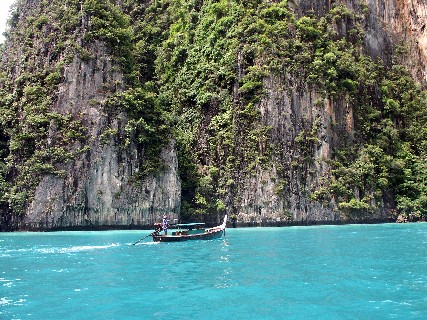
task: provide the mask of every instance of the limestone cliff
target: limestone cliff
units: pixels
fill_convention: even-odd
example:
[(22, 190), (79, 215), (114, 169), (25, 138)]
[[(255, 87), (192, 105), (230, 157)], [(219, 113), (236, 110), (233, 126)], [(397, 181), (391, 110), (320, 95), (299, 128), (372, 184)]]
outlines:
[(0, 146), (1, 156), (0, 204), (2, 229), (43, 229), (77, 227), (126, 227), (151, 225), (167, 212), (171, 219), (196, 219), (216, 223), (225, 212), (244, 225), (262, 225), (393, 220), (398, 213), (425, 215), (424, 184), (417, 178), (426, 175), (424, 138), (425, 113), (423, 109), (427, 46), (426, 37), (427, 5), (426, 1), (322, 1), (188, 1), (122, 1), (68, 0), (60, 4), (37, 0), (19, 1), (11, 17), (7, 40), (2, 49)]
[[(374, 211), (369, 210), (357, 216), (352, 216), (342, 210), (337, 210), (336, 198), (332, 198), (327, 202), (312, 201), (309, 194), (325, 185), (325, 179), (332, 180), (330, 162), (333, 152), (349, 142), (357, 143), (354, 139), (355, 132), (354, 102), (342, 95), (339, 99), (327, 98), (319, 105), (318, 101), (323, 99), (316, 90), (308, 86), (298, 87), (298, 80), (286, 77), (268, 77), (263, 84), (267, 93), (259, 105), (264, 125), (272, 127), (272, 139), (280, 151), (278, 157), (273, 159), (270, 166), (265, 169), (258, 169), (256, 174), (245, 178), (239, 191), (240, 195), (235, 203), (238, 221), (254, 224), (312, 223), (348, 221), (391, 220), (395, 218), (395, 203), (386, 197), (381, 200), (373, 200)], [(427, 15), (426, 1), (367, 1), (364, 8), (361, 2), (344, 1), (345, 5), (356, 12), (365, 11), (363, 22), (365, 30), (363, 50), (371, 57), (381, 59), (389, 64), (397, 45), (406, 45), (408, 49), (404, 64), (408, 67), (414, 78), (425, 84), (427, 70), (425, 44), (427, 34), (425, 30)], [(312, 151), (312, 163), (298, 166), (294, 159), (301, 160), (301, 149), (294, 141), (303, 130), (310, 130), (316, 123), (320, 124), (316, 132), (317, 140)], [(295, 1), (291, 5), (299, 15), (303, 16), (312, 10), (319, 16), (323, 16), (336, 5), (336, 1)], [(340, 32), (347, 33), (349, 26), (337, 24), (337, 28), (341, 28)], [(278, 166), (286, 168), (281, 174)], [(280, 193), (277, 192), (278, 182), (284, 186), (280, 185)]]
[[(56, 171), (46, 174), (40, 173), (29, 178), (37, 181), (32, 195), (24, 202), (25, 214), (17, 215), (10, 211), (3, 214), (2, 228), (35, 229), (45, 229), (75, 227), (97, 228), (103, 226), (131, 226), (151, 225), (166, 213), (172, 220), (178, 216), (180, 207), (180, 182), (177, 172), (178, 167), (176, 152), (172, 138), (159, 155), (166, 165), (160, 173), (147, 176), (137, 182), (135, 177), (144, 161), (144, 151), (135, 144), (133, 136), (128, 146), (123, 146), (124, 132), (129, 119), (125, 111), (118, 111), (112, 119), (106, 110), (103, 102), (113, 93), (123, 90), (123, 72), (109, 49), (100, 41), (88, 42), (83, 39), (88, 27), (90, 17), (86, 14), (79, 15), (80, 19), (62, 39), (54, 35), (56, 28), (61, 28), (60, 21), (46, 21), (29, 35), (22, 34), (20, 30), (35, 19), (44, 17), (49, 5), (43, 7), (43, 1), (25, 1), (18, 5), (14, 18), (17, 24), (10, 32), (10, 38), (3, 53), (3, 70), (7, 70), (11, 89), (19, 96), (19, 88), (12, 88), (17, 84), (17, 79), (27, 73), (42, 72), (37, 66), (58, 65), (61, 75), (54, 92), (50, 94), (49, 112), (54, 112), (61, 116), (78, 119), (85, 133), (85, 137), (79, 141), (71, 138), (64, 147), (70, 152), (76, 151), (71, 158), (53, 163)], [(47, 140), (47, 145), (42, 145), (41, 148), (55, 147), (51, 140), (57, 139), (58, 133), (53, 120), (47, 120), (48, 134), (37, 138)], [(69, 1), (56, 6), (52, 10), (68, 10)], [(25, 113), (27, 101), (21, 101), (21, 106), (17, 108), (17, 113)], [(33, 43), (20, 46), (26, 37), (32, 37)], [(30, 87), (39, 80), (32, 80), (20, 85)], [(83, 10), (78, 1), (75, 10)], [(50, 15), (48, 19), (60, 19)], [(18, 158), (14, 161), (26, 161)]]
[(427, 68), (426, 64), (427, 58), (427, 35), (426, 31), (427, 9), (427, 4), (424, 0), (418, 1), (379, 1), (373, 0), (367, 2), (370, 11), (366, 40), (366, 46), (369, 54), (386, 57), (383, 49), (387, 48), (386, 44), (395, 44), (399, 42), (405, 43), (409, 48), (407, 64), (411, 66), (414, 76), (424, 83), (427, 81)]

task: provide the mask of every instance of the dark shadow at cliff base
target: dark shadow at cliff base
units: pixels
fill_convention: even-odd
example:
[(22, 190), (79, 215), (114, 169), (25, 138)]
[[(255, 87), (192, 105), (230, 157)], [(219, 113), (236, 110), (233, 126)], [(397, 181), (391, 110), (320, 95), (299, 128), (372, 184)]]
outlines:
[(237, 228), (242, 227), (280, 227), (303, 226), (330, 225), (336, 225), (359, 224), (367, 224), (390, 223), (395, 223), (397, 219), (393, 218), (385, 218), (381, 219), (360, 219), (356, 220), (324, 221), (307, 220), (297, 221), (271, 221), (255, 222), (257, 221), (251, 222), (237, 222), (232, 226)]

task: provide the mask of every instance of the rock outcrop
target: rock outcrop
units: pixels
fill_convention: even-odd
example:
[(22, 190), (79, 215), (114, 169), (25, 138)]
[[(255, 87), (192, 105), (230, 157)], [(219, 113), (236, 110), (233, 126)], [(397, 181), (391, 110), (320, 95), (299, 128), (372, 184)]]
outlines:
[[(59, 65), (60, 77), (49, 96), (49, 112), (42, 111), (51, 117), (41, 132), (47, 143), (35, 142), (34, 153), (49, 147), (55, 139), (56, 131), (52, 113), (80, 120), (87, 137), (67, 141), (67, 150), (75, 155), (63, 162), (55, 162), (47, 169), (39, 170), (34, 178), (37, 183), (27, 201), (22, 200), (24, 211), (18, 214), (12, 210), (14, 198), (5, 191), (8, 187), (26, 191), (24, 182), (14, 186), (13, 180), (20, 174), (22, 166), (28, 165), (27, 155), (13, 154), (11, 147), (12, 135), (19, 131), (8, 133), (6, 117), (2, 120), (1, 129), (3, 147), (2, 162), (5, 168), (2, 172), (6, 185), (1, 207), (1, 230), (32, 229), (39, 230), (69, 228), (138, 227), (151, 225), (167, 213), (172, 221), (181, 217), (183, 186), (195, 177), (183, 177), (177, 140), (171, 135), (159, 155), (164, 165), (158, 172), (137, 176), (146, 158), (135, 132), (130, 133), (130, 140), (125, 143), (126, 128), (131, 119), (129, 111), (119, 107), (113, 113), (107, 110), (107, 101), (112, 95), (123, 92), (131, 85), (123, 63), (123, 56), (112, 53), (111, 43), (101, 37), (88, 41), (90, 14), (82, 14), (70, 32), (74, 45), (68, 46), (66, 38), (52, 40), (50, 44), (45, 44), (40, 37), (30, 36), (34, 41), (30, 54), (18, 49), (22, 26), (18, 22), (33, 10), (39, 10), (40, 21), (34, 24), (44, 36), (54, 38), (55, 26), (42, 14), (48, 7), (35, 0), (26, 0), (18, 6), (19, 13), (12, 20), (9, 39), (4, 46), (2, 59), (4, 75), (2, 85), (4, 95), (11, 94), (1, 103), (14, 112), (23, 127), (29, 97), (26, 91), (18, 94), (19, 89), (6, 89), (19, 85), (23, 73), (40, 72), (40, 66)], [(244, 147), (245, 127), (236, 121), (236, 116), (231, 117), (239, 140), (233, 148), (226, 151), (237, 165), (224, 174), (224, 158), (219, 166), (212, 157), (203, 158), (208, 144), (209, 123), (220, 108), (217, 101), (213, 99), (206, 103), (197, 101), (197, 112), (201, 112), (201, 123), (196, 126), (200, 138), (191, 145), (198, 160), (191, 164), (202, 177), (211, 168), (222, 167), (216, 174), (228, 181), (210, 193), (215, 193), (216, 212), (209, 217), (200, 215), (207, 222), (217, 221), (222, 213), (233, 215), (241, 225), (273, 225), (387, 220), (395, 216), (395, 204), (392, 192), (366, 201), (375, 211), (362, 210), (358, 217), (340, 208), (338, 197), (321, 198), (312, 196), (320, 189), (330, 190), (329, 183), (333, 180), (330, 162), (335, 151), (345, 146), (364, 144), (358, 133), (354, 102), (345, 92), (334, 95), (324, 94), (308, 83), (301, 80), (298, 74), (285, 72), (279, 73), (268, 72), (262, 79), (263, 94), (255, 104), (259, 116), (257, 120), (264, 133), (256, 139), (257, 155), (265, 160), (251, 162), (251, 169), (239, 167)], [(364, 3), (359, 1), (296, 0), (288, 2), (288, 7), (298, 17), (308, 15), (320, 18), (341, 2), (347, 9), (360, 15), (364, 29), (363, 52), (374, 59), (381, 59), (385, 65), (391, 63), (396, 46), (404, 42), (408, 49), (406, 64), (414, 79), (425, 85), (427, 81), (427, 4), (425, 0), (403, 1), (368, 0)], [(240, 57), (236, 56), (236, 80), (233, 88), (226, 88), (230, 93), (235, 109), (244, 108), (237, 83), (246, 71), (240, 64)], [(200, 189), (186, 191), (186, 206), (206, 205), (206, 197)], [(77, 14), (83, 10), (83, 2), (59, 5), (65, 13), (72, 6)], [(344, 20), (336, 28), (340, 37), (350, 37), (349, 27)], [(192, 102), (181, 99), (182, 106), (175, 107), (173, 117), (179, 118), (181, 109), (189, 108)], [(157, 8), (166, 18), (159, 18), (159, 23), (166, 23), (172, 13), (159, 4)], [(147, 46), (161, 40), (142, 38), (135, 46)], [(187, 53), (178, 52), (175, 64), (183, 63)], [(168, 35), (178, 31), (168, 25), (164, 33)], [(130, 9), (118, 0), (115, 4), (123, 10)], [(24, 83), (28, 86), (41, 81), (29, 79)], [(120, 52), (120, 40), (113, 49)], [(156, 62), (154, 58), (148, 56), (144, 61)], [(156, 49), (160, 52), (169, 47), (165, 45)], [(364, 191), (356, 190), (360, 199)], [(170, 122), (177, 125), (183, 119)], [(116, 20), (125, 25), (126, 19)], [(150, 66), (145, 69), (163, 70)], [(164, 7), (173, 5), (166, 1)], [(14, 83), (7, 88), (7, 81)], [(161, 89), (156, 89), (161, 97)]]
[[(158, 175), (149, 177), (136, 184), (132, 177), (138, 172), (140, 164), (136, 144), (123, 148), (119, 136), (129, 118), (123, 111), (110, 121), (101, 104), (109, 93), (104, 87), (109, 83), (121, 83), (124, 77), (121, 73), (113, 70), (114, 65), (103, 43), (98, 43), (92, 47), (94, 55), (87, 63), (76, 56), (64, 69), (64, 82), (59, 86), (56, 97), (55, 109), (62, 113), (77, 114), (83, 118), (89, 134), (86, 152), (65, 166), (66, 176), (61, 178), (54, 175), (45, 175), (37, 187), (33, 200), (29, 206), (21, 227), (32, 229), (46, 229), (71, 227), (132, 226), (151, 225), (166, 213), (172, 220), (177, 218), (180, 210), (180, 182), (177, 171), (178, 167), (176, 150), (172, 141), (162, 152), (161, 157), (166, 165), (164, 170)], [(119, 133), (99, 139), (107, 128)]]

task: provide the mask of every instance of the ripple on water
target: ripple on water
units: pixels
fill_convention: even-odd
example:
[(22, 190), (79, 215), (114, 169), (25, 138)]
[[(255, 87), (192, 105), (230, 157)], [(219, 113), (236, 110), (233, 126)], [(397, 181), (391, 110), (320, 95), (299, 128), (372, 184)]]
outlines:
[(0, 319), (70, 319), (70, 309), (74, 318), (97, 320), (108, 318), (119, 319), (125, 314), (131, 319), (155, 319), (160, 317), (173, 319), (232, 318), (236, 320), (249, 318), (258, 319), (427, 319), (427, 278), (426, 273), (427, 253), (422, 244), (427, 242), (427, 225), (355, 225), (349, 226), (235, 229), (228, 230), (226, 241), (201, 241), (182, 243), (157, 243), (149, 241), (131, 245), (142, 235), (137, 232), (128, 232), (24, 234), (20, 236), (1, 234), (0, 254), (7, 255), (7, 266), (0, 275)]

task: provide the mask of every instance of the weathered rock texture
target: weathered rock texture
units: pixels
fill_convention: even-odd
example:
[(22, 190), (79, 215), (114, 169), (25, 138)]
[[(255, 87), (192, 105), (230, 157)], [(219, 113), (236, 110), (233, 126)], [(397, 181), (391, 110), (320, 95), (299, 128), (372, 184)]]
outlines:
[[(281, 79), (269, 76), (264, 85), (267, 91), (266, 97), (260, 104), (263, 125), (272, 126), (272, 143), (276, 146), (271, 166), (267, 168), (257, 168), (256, 174), (245, 177), (235, 203), (238, 213), (239, 222), (250, 224), (291, 224), (322, 223), (336, 221), (342, 218), (333, 210), (334, 204), (333, 199), (329, 204), (325, 205), (311, 201), (308, 196), (310, 192), (322, 186), (323, 181), (327, 176), (329, 169), (327, 162), (331, 157), (332, 147), (337, 147), (353, 139), (353, 119), (351, 106), (347, 103), (345, 98), (335, 101), (321, 98), (318, 93), (305, 86), (299, 86), (291, 79)], [(298, 135), (302, 130), (311, 131), (313, 126), (318, 126), (316, 133), (316, 142), (306, 150), (295, 142)], [(309, 164), (304, 161), (305, 157), (314, 155), (314, 162)], [(379, 211), (377, 218), (381, 217), (383, 213)], [(319, 98), (322, 103), (316, 104)]]
[[(388, 209), (393, 207), (393, 203), (371, 203), (379, 209), (367, 216), (351, 217), (334, 210), (334, 198), (327, 204), (311, 201), (309, 197), (310, 192), (322, 186), (328, 176), (329, 168), (327, 161), (331, 159), (332, 148), (338, 148), (353, 139), (354, 133), (353, 107), (345, 98), (332, 100), (326, 99), (322, 101), (322, 106), (315, 106), (321, 97), (308, 87), (297, 85), (298, 79), (284, 78), (267, 78), (264, 85), (267, 95), (260, 104), (263, 124), (272, 127), (272, 141), (278, 150), (269, 168), (257, 168), (256, 174), (244, 178), (233, 202), (236, 209), (237, 221), (245, 225), (250, 225), (324, 223), (346, 221), (384, 221), (392, 218)], [(422, 82), (426, 81), (427, 6), (427, 1), (383, 1), (370, 0), (366, 1), (369, 11), (366, 23), (365, 50), (370, 56), (388, 61), (394, 46), (404, 42), (409, 48), (407, 62), (415, 78)], [(312, 146), (315, 160), (310, 166), (299, 161), (305, 156), (294, 141), (301, 130), (310, 130), (316, 122), (320, 124), (317, 134), (319, 143)], [(302, 16), (311, 9), (320, 17), (331, 8), (333, 1), (296, 1), (290, 5)], [(360, 4), (353, 1), (344, 1), (348, 7), (354, 9)], [(278, 191), (278, 184), (282, 190)]]
[(408, 62), (413, 64), (413, 73), (421, 81), (427, 81), (427, 68), (426, 64), (427, 58), (427, 33), (426, 29), (427, 19), (427, 2), (424, 0), (406, 1), (398, 0), (394, 1), (376, 0), (368, 0), (367, 3), (370, 11), (368, 28), (367, 29), (368, 33), (366, 37), (366, 46), (369, 53), (375, 56), (383, 56), (391, 42), (396, 43), (401, 42), (409, 46), (410, 50), (407, 56)]
[[(173, 140), (161, 153), (166, 168), (160, 173), (146, 178), (141, 182), (136, 183), (133, 178), (140, 166), (142, 154), (134, 144), (124, 147), (119, 138), (129, 118), (121, 111), (113, 120), (104, 112), (102, 104), (109, 92), (122, 90), (123, 75), (102, 43), (96, 42), (90, 47), (91, 59), (83, 60), (77, 56), (65, 66), (63, 80), (55, 94), (54, 106), (58, 113), (79, 115), (83, 119), (89, 134), (86, 151), (70, 163), (64, 164), (65, 176), (45, 175), (36, 189), (34, 197), (18, 227), (23, 228), (41, 229), (78, 227), (151, 225), (165, 213), (171, 218), (179, 218), (181, 202), (181, 184), (178, 172), (177, 152)], [(321, 186), (328, 173), (327, 161), (331, 158), (332, 149), (353, 140), (354, 133), (353, 109), (344, 96), (339, 99), (325, 99), (309, 87), (288, 75), (280, 77), (271, 75), (264, 80), (265, 96), (259, 104), (262, 124), (272, 127), (271, 140), (275, 148), (270, 166), (257, 166), (251, 174), (239, 175), (231, 198), (227, 200), (226, 213), (237, 215), (238, 221), (244, 224), (338, 222), (346, 218), (334, 211), (334, 200), (327, 204), (310, 201), (309, 192)], [(388, 49), (400, 41), (410, 44), (410, 61), (413, 73), (419, 80), (426, 80), (427, 42), (427, 4), (426, 0), (403, 1), (367, 0), (369, 11), (366, 29), (365, 48), (370, 55), (389, 59)], [(295, 1), (290, 5), (301, 15), (311, 9), (321, 17), (334, 1), (310, 0), (306, 1)], [(317, 125), (316, 133), (317, 141), (309, 146), (309, 150), (303, 150), (295, 142), (301, 130), (309, 131)], [(387, 217), (386, 206), (380, 205), (380, 210), (369, 219), (383, 219)], [(305, 151), (314, 154), (314, 162), (310, 164), (300, 160), (306, 156)], [(113, 129), (117, 134), (102, 136), (106, 129)], [(346, 1), (347, 6), (352, 7), (354, 1)], [(260, 142), (259, 152), (263, 153), (263, 146)], [(14, 71), (19, 75), (19, 67)]]
[[(65, 168), (67, 173), (64, 178), (51, 175), (45, 176), (37, 188), (34, 199), (29, 207), (22, 228), (48, 228), (118, 226), (151, 225), (165, 214), (171, 219), (177, 218), (180, 207), (180, 182), (177, 172), (178, 166), (176, 152), (173, 142), (161, 153), (167, 168), (159, 175), (146, 178), (143, 182), (136, 184), (132, 177), (139, 169), (140, 161), (136, 145), (124, 148), (118, 137), (128, 120), (125, 113), (119, 113), (116, 118), (109, 120), (101, 105), (107, 95), (106, 86), (111, 83), (122, 83), (122, 74), (113, 70), (113, 63), (102, 43), (95, 43), (92, 48), (94, 54), (92, 59), (86, 62), (77, 57), (65, 68), (64, 81), (59, 87), (55, 108), (62, 113), (78, 114), (84, 118), (89, 134), (88, 150)], [(115, 130), (118, 134), (99, 139), (107, 128)]]

